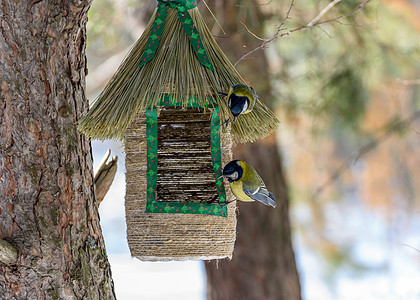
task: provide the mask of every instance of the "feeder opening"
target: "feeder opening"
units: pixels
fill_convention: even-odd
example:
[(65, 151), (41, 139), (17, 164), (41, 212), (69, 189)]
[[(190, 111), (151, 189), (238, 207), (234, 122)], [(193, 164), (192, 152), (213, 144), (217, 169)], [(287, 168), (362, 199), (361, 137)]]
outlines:
[(207, 108), (207, 113), (202, 107), (198, 108), (197, 99), (190, 101), (188, 106), (179, 106), (169, 94), (159, 102), (159, 106), (146, 111), (147, 168), (147, 206), (146, 213), (174, 213), (214, 215), (227, 217), (227, 208), (219, 203), (226, 202), (226, 195), (222, 178), (222, 170), (220, 128), (220, 109), (216, 106)]
[(211, 147), (211, 128), (210, 124), (211, 116), (211, 112), (202, 109), (190, 107), (163, 107), (158, 118), (158, 155), (156, 200), (164, 202), (178, 202), (207, 203), (213, 200), (218, 202), (218, 195), (212, 162)]

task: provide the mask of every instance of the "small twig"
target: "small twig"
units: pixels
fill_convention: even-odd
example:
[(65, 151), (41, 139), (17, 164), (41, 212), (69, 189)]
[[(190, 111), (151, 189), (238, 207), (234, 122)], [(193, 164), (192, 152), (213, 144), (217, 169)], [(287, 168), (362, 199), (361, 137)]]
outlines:
[(256, 38), (257, 39), (263, 41), (263, 42), (267, 40), (264, 38), (262, 38), (258, 36), (249, 29), (246, 24), (242, 21), (240, 21), (240, 25), (241, 24), (245, 27), (246, 31)]
[(256, 38), (262, 41), (262, 44), (245, 54), (234, 63), (235, 68), (237, 64), (242, 60), (246, 58), (246, 57), (259, 50), (265, 48), (265, 45), (269, 43), (278, 38), (282, 27), (287, 19), (288, 19), (295, 0), (292, 0), (285, 17), (277, 28), (276, 32), (272, 37), (268, 39), (264, 39), (259, 37), (250, 30), (249, 29), (245, 24), (245, 22), (241, 22), (242, 25), (244, 25), (245, 29), (252, 35)]
[(410, 248), (420, 253), (420, 250), (407, 244), (402, 244), (402, 245)]
[(284, 24), (287, 19), (288, 19), (291, 12), (291, 10), (294, 4), (294, 0), (292, 0), (288, 10), (285, 17), (280, 24), (277, 29), (276, 35), (277, 34), (278, 34), (281, 28)]
[(335, 18), (330, 19), (325, 21), (315, 23), (312, 27), (317, 26), (328, 23), (333, 22), (335, 22), (340, 19), (348, 17), (355, 14), (358, 11), (368, 4), (368, 3), (372, 1), (373, 0), (368, 0), (362, 3), (350, 12), (344, 15), (339, 16)]
[(340, 0), (335, 0), (332, 2), (323, 9), (312, 21), (307, 24), (308, 27), (311, 27), (321, 19), (324, 15), (326, 13), (334, 6), (338, 3), (342, 1)]
[(323, 21), (319, 21), (325, 13), (342, 0), (335, 0), (327, 6), (310, 22), (306, 25), (292, 29), (286, 32), (280, 34), (280, 33), (285, 22), (289, 17), (292, 8), (294, 4), (294, 0), (292, 0), (288, 10), (285, 17), (277, 28), (276, 33), (270, 38), (261, 38), (251, 32), (245, 24), (241, 22), (244, 26), (247, 31), (262, 42), (261, 44), (252, 50), (246, 53), (237, 60), (234, 65), (236, 67), (238, 63), (257, 51), (261, 50), (267, 47), (267, 43), (268, 44), (278, 39), (289, 35), (294, 32), (304, 30), (311, 28), (316, 27), (320, 25), (334, 22), (338, 22), (340, 19), (348, 17), (354, 14), (373, 0), (367, 0), (359, 5), (349, 13), (330, 19)]

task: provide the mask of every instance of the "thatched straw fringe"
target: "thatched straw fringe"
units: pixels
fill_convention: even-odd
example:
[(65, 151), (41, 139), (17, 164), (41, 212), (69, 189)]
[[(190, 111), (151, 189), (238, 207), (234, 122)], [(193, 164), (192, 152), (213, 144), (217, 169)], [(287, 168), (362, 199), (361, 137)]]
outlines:
[[(197, 8), (193, 8), (189, 11), (203, 42), (206, 50), (216, 72), (214, 72), (200, 64), (177, 16), (175, 9), (169, 9), (161, 38), (154, 58), (139, 69), (139, 65), (155, 18), (153, 15), (146, 29), (93, 105), (88, 113), (80, 120), (79, 129), (89, 137), (101, 139), (124, 139), (124, 132), (139, 111), (144, 111), (148, 106), (156, 104), (163, 94), (171, 94), (186, 101), (192, 96), (198, 96), (203, 103), (206, 97), (212, 97), (217, 100), (221, 110), (221, 122), (227, 119), (229, 115), (226, 99), (217, 96), (220, 91), (227, 92), (230, 86), (244, 81), (226, 57), (213, 38)], [(259, 101), (251, 113), (239, 117), (232, 127), (232, 133), (236, 141), (244, 142), (252, 141), (272, 133), (278, 127), (278, 121), (274, 114)]]

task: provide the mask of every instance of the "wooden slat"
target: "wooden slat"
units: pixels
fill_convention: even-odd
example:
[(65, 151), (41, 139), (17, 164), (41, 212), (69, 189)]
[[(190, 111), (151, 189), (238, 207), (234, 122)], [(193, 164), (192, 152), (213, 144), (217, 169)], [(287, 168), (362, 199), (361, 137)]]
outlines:
[(205, 203), (217, 196), (217, 192), (211, 160), (210, 141), (210, 113), (199, 109), (191, 108), (178, 108), (166, 107), (162, 109), (158, 118), (158, 161), (157, 184), (157, 201), (164, 201), (191, 202)]

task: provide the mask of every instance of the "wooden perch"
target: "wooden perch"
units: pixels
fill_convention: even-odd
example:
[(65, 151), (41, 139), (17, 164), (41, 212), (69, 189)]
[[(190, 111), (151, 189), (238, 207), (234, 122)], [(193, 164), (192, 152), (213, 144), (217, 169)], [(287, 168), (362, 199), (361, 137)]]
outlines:
[(18, 256), (18, 253), (16, 248), (8, 242), (0, 239), (0, 262), (5, 264), (8, 265), (12, 265), (16, 264)]
[(108, 191), (114, 179), (117, 169), (117, 163), (118, 157), (114, 156), (107, 164), (107, 161), (112, 151), (108, 150), (105, 155), (101, 162), (97, 171), (94, 178), (95, 189), (95, 193), (98, 204), (100, 204)]

